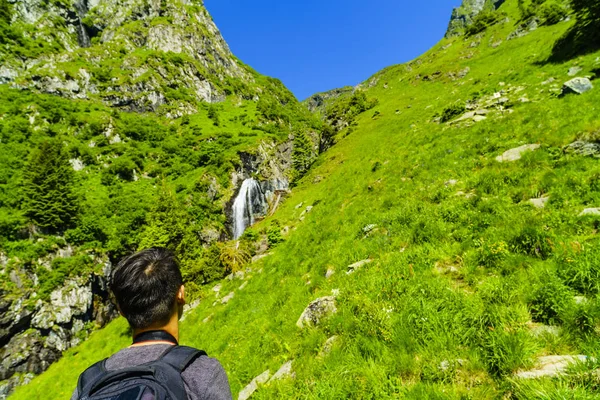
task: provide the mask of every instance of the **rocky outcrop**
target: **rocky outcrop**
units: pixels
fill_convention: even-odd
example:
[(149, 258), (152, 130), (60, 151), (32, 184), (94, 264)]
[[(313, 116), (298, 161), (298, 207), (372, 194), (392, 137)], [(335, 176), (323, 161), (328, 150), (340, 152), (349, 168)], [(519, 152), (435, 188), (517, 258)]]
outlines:
[[(66, 281), (64, 285), (52, 291), (48, 301), (41, 301), (33, 290), (24, 293), (22, 297), (15, 299), (8, 298), (8, 294), (0, 293), (0, 310), (2, 314), (0, 321), (0, 361), (0, 396), (9, 394), (16, 386), (26, 383), (31, 379), (28, 374), (36, 375), (44, 371), (54, 362), (59, 359), (64, 351), (80, 343), (91, 331), (95, 327), (101, 327), (117, 316), (117, 312), (109, 299), (106, 277), (99, 275), (93, 275), (83, 278), (72, 278)], [(104, 259), (106, 275), (110, 270), (110, 263)], [(62, 255), (69, 256), (69, 251), (62, 251)]]
[(453, 10), (450, 22), (446, 34), (446, 38), (458, 35), (463, 32), (468, 25), (472, 23), (473, 19), (485, 9), (488, 8), (494, 10), (498, 8), (503, 4), (505, 0), (463, 0), (461, 5)]
[(342, 96), (352, 94), (356, 88), (349, 86), (343, 88), (335, 89), (325, 92), (315, 94), (303, 101), (303, 104), (312, 112), (320, 111), (325, 112), (328, 104), (333, 100), (338, 98)]
[(496, 161), (501, 162), (511, 162), (516, 161), (520, 159), (524, 153), (537, 150), (541, 146), (538, 144), (528, 144), (521, 146), (505, 151), (501, 156), (496, 157)]
[(593, 86), (591, 82), (588, 78), (579, 77), (570, 80), (564, 83), (562, 90), (562, 95), (571, 94), (582, 94), (588, 91), (593, 89)]
[(565, 373), (569, 367), (577, 364), (578, 363), (585, 363), (588, 359), (588, 357), (584, 355), (556, 355), (552, 356), (544, 356), (537, 358), (535, 369), (524, 371), (520, 371), (515, 374), (515, 377), (523, 379), (533, 379), (547, 377), (556, 377)]
[[(165, 104), (176, 106), (176, 110), (170, 110), (169, 115), (175, 117), (196, 111), (188, 100), (202, 101), (211, 103), (223, 101), (232, 80), (240, 80), (243, 93), (236, 93), (248, 98), (255, 96), (246, 84), (253, 81), (254, 73), (235, 58), (202, 3), (194, 5), (186, 0), (145, 1), (135, 0), (77, 0), (70, 4), (62, 2), (49, 3), (39, 0), (25, 0), (14, 3), (13, 23), (32, 35), (34, 39), (42, 39), (55, 44), (58, 51), (47, 53), (25, 61), (8, 57), (0, 70), (0, 83), (13, 82), (18, 86), (33, 88), (39, 91), (75, 99), (99, 98), (109, 105), (133, 111), (158, 111)], [(80, 66), (76, 73), (71, 72), (73, 64)]]

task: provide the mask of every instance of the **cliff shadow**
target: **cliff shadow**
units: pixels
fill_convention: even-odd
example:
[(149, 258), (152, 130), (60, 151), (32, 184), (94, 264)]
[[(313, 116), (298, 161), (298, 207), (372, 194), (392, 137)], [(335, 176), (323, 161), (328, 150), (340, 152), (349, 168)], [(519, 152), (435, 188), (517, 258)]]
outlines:
[(556, 41), (554, 46), (550, 55), (543, 63), (562, 63), (573, 59), (577, 57), (591, 53), (600, 50), (600, 20), (588, 20), (584, 19), (575, 23), (561, 38)]

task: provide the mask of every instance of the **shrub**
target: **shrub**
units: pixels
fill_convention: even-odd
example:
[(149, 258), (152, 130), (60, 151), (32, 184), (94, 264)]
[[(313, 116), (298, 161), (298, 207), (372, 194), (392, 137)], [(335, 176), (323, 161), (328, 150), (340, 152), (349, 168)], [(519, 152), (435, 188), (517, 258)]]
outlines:
[(529, 307), (533, 321), (549, 324), (553, 324), (562, 322), (565, 314), (572, 302), (573, 295), (570, 289), (564, 285), (562, 281), (553, 275), (547, 274), (534, 292), (529, 302)]
[(467, 36), (472, 36), (484, 31), (489, 27), (495, 24), (500, 20), (502, 16), (500, 13), (488, 11), (483, 11), (476, 16), (473, 20), (471, 24), (466, 28), (466, 32)]
[(243, 270), (244, 267), (250, 263), (252, 257), (250, 252), (243, 242), (239, 241), (231, 241), (220, 245), (220, 252), (219, 259), (225, 271), (234, 273)]
[(517, 253), (525, 254), (543, 259), (547, 259), (552, 254), (553, 250), (552, 239), (548, 234), (534, 227), (528, 226), (523, 229), (519, 234), (512, 239), (510, 243), (513, 250)]
[(494, 376), (499, 377), (510, 375), (525, 364), (534, 353), (535, 348), (527, 332), (522, 330), (513, 330), (500, 329), (490, 331), (483, 340), (483, 359), (487, 366), (489, 373)]
[(440, 122), (445, 123), (443, 122), (447, 122), (464, 113), (466, 107), (462, 104), (452, 104), (444, 109), (441, 116)]
[(597, 247), (578, 254), (570, 252), (561, 258), (559, 269), (559, 275), (569, 287), (583, 294), (594, 295), (600, 294), (600, 252)]
[(547, 25), (553, 25), (559, 22), (565, 17), (567, 13), (564, 7), (556, 2), (551, 1), (543, 4), (540, 10), (539, 15), (542, 20), (542, 24)]

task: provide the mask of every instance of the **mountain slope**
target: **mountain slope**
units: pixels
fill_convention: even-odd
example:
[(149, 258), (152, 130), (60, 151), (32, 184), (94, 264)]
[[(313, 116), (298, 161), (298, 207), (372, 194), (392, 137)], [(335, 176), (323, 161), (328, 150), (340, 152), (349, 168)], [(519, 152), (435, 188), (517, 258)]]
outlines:
[[(597, 52), (559, 63), (547, 63), (557, 41), (578, 22), (568, 21), (531, 30), (530, 21), (521, 21), (520, 2), (508, 0), (497, 10), (509, 19), (500, 19), (472, 35), (445, 39), (424, 55), (409, 64), (390, 67), (372, 77), (355, 96), (340, 98), (347, 124), (338, 124), (337, 144), (321, 156), (276, 213), (247, 232), (241, 243), (253, 243), (262, 235), (268, 235), (272, 248), (245, 271), (221, 282), (218, 288), (203, 288), (200, 304), (188, 313), (182, 325), (182, 343), (201, 347), (223, 362), (235, 394), (267, 369), (272, 373), (291, 359), (295, 377), (262, 384), (252, 398), (413, 398), (418, 399), (567, 398), (590, 399), (598, 396), (598, 277), (600, 184), (598, 108), (600, 93), (597, 87), (583, 94), (560, 96), (562, 83), (578, 76), (594, 76), (599, 68)], [(120, 320), (99, 332), (30, 384), (16, 391), (14, 398), (43, 398), (47, 394), (67, 396), (80, 370), (129, 342), (124, 321)], [(588, 360), (563, 377), (526, 381), (513, 374), (533, 368), (541, 355), (588, 355)], [(332, 295), (338, 312), (311, 328), (300, 329), (296, 323), (310, 301)], [(373, 107), (363, 113), (351, 111), (360, 101), (360, 92)], [(532, 144), (513, 162), (505, 151)]]

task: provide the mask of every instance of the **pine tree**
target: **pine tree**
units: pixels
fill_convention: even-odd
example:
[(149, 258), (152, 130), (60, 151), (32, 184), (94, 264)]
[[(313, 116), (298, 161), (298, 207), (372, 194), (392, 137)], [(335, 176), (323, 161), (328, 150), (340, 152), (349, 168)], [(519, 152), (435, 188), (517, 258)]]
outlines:
[(72, 226), (79, 209), (79, 201), (74, 192), (74, 173), (61, 143), (57, 141), (45, 141), (35, 150), (31, 154), (24, 172), (22, 188), (24, 213), (33, 224), (43, 229), (51, 231), (62, 231)]
[(293, 152), (292, 157), (294, 169), (301, 175), (303, 175), (309, 169), (313, 162), (315, 156), (313, 150), (313, 145), (311, 141), (304, 132), (300, 131), (295, 136), (293, 144)]

